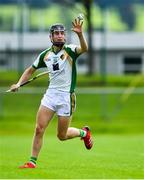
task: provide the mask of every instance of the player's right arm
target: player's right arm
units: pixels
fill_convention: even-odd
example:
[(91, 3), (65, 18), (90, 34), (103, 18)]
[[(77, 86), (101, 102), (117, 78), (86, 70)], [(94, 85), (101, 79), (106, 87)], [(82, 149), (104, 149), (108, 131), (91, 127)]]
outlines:
[(19, 88), (21, 84), (29, 80), (29, 79), (36, 70), (40, 68), (46, 67), (46, 65), (43, 60), (44, 60), (44, 58), (46, 54), (50, 49), (51, 48), (47, 49), (40, 54), (36, 59), (32, 65), (33, 66), (28, 67), (24, 72), (17, 83), (12, 85), (10, 89), (12, 92), (18, 91)]
[(14, 92), (18, 91), (19, 88), (21, 84), (27, 81), (28, 81), (28, 80), (36, 70), (34, 67), (31, 66), (27, 68), (22, 75), (17, 83), (12, 85), (10, 88), (11, 91)]

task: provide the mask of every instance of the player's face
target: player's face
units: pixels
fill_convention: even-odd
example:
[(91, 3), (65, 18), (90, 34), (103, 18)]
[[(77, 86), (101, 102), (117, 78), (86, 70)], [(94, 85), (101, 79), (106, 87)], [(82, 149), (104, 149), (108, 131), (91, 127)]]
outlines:
[(53, 42), (64, 42), (65, 40), (65, 32), (63, 31), (54, 31), (52, 35), (52, 38)]

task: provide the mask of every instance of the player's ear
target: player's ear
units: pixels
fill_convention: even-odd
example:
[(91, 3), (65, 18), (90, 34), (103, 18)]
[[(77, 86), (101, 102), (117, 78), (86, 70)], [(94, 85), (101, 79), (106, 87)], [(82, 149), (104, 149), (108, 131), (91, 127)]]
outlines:
[(50, 33), (49, 37), (52, 42), (52, 35)]
[(53, 42), (53, 38), (51, 33), (49, 36), (49, 37), (51, 41), (52, 42)]

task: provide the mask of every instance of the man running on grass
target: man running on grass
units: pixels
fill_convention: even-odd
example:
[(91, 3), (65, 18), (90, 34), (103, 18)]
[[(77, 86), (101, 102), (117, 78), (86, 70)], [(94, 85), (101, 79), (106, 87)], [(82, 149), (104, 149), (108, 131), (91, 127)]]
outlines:
[(76, 83), (76, 60), (79, 55), (87, 51), (88, 49), (87, 43), (85, 39), (83, 34), (82, 27), (83, 22), (78, 19), (74, 19), (76, 20), (71, 24), (73, 25), (72, 29), (77, 35), (81, 44), (78, 46), (72, 44), (68, 45), (65, 44), (66, 40), (65, 39), (65, 27), (61, 24), (55, 24), (51, 26), (50, 31), (50, 39), (52, 43), (51, 47), (43, 51), (37, 58), (32, 65), (26, 69), (17, 83), (11, 86), (11, 91), (16, 92), (22, 83), (28, 80), (31, 76), (37, 69), (45, 67), (48, 69), (50, 82), (49, 86), (41, 101), (41, 103), (38, 112), (37, 111), (36, 126), (32, 146), (32, 153), (29, 161), (19, 168), (35, 168), (37, 159), (42, 146), (43, 140), (43, 136), (46, 129), (53, 117), (56, 112), (58, 118), (57, 137), (62, 141), (77, 137), (81, 137), (84, 142), (86, 148), (91, 150), (93, 143), (91, 137), (90, 131), (89, 127), (86, 126), (81, 129), (78, 129), (73, 127), (69, 127), (70, 125), (72, 112), (74, 112), (76, 103), (75, 100), (75, 96), (74, 91)]

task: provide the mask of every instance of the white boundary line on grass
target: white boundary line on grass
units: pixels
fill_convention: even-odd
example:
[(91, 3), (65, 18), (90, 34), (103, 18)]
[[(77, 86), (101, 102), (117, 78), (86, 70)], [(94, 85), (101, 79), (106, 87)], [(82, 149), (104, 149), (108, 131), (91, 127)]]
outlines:
[[(94, 87), (90, 88), (76, 88), (76, 94), (120, 94), (124, 92), (126, 88), (127, 87), (105, 87), (107, 88), (99, 87), (92, 88)], [(46, 91), (47, 87), (22, 87), (24, 88), (20, 88), (18, 92), (14, 93), (17, 94), (15, 93), (22, 94), (44, 94)], [(136, 87), (133, 93), (134, 94), (144, 94), (144, 87), (138, 87), (137, 89)], [(8, 94), (5, 91), (9, 88), (7, 87), (0, 87), (0, 93), (3, 94)], [(12, 93), (14, 92), (10, 92), (8, 93)]]

